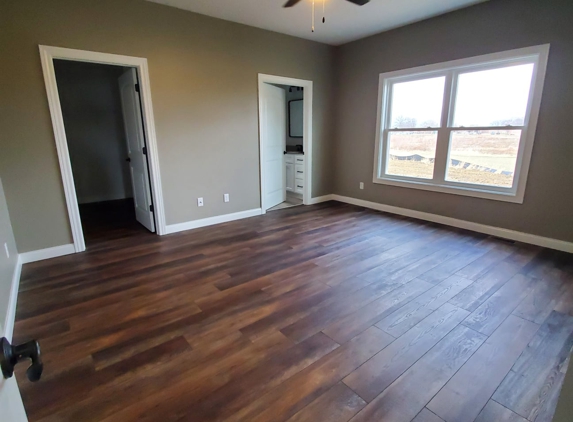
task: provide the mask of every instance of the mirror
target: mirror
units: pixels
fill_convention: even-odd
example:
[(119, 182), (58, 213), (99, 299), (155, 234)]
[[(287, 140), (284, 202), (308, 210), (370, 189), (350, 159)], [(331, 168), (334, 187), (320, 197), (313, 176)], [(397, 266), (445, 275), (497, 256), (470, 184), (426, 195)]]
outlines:
[(289, 137), (294, 138), (303, 138), (303, 100), (294, 100), (289, 102), (288, 106), (289, 114)]

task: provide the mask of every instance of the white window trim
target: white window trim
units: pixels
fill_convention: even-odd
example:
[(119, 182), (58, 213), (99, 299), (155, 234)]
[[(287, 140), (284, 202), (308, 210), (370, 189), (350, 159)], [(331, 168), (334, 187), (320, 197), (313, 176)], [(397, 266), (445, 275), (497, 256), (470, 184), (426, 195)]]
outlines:
[[(517, 203), (523, 203), (542, 95), (550, 46), (545, 44), (446, 62), (380, 74), (379, 82), (377, 118), (373, 179), (373, 183), (433, 191)], [(501, 62), (518, 63), (524, 60), (534, 64), (530, 94), (523, 127), (511, 127), (523, 130), (518, 152), (512, 188), (505, 188), (445, 181), (443, 177), (436, 178), (436, 172), (433, 180), (387, 175), (382, 172), (386, 165), (386, 146), (383, 141), (385, 131), (389, 122), (389, 97), (387, 87), (392, 83), (420, 79), (420, 77), (444, 76), (451, 78), (466, 67), (485, 69), (499, 66)], [(449, 136), (447, 142), (437, 139), (435, 168), (445, 168), (448, 158)], [(442, 129), (448, 126), (448, 119), (453, 115), (450, 94), (446, 88), (443, 106)], [(456, 128), (449, 130), (472, 130), (472, 128)], [(421, 132), (438, 130), (420, 128)], [(449, 85), (446, 79), (446, 87)]]

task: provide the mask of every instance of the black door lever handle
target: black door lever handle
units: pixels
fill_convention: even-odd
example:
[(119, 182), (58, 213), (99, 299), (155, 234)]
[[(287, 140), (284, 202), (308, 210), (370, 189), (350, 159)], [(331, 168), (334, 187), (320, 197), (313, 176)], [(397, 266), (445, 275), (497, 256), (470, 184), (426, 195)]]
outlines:
[(16, 364), (25, 359), (31, 359), (31, 364), (27, 371), (27, 376), (30, 381), (35, 382), (39, 380), (43, 371), (43, 366), (39, 344), (35, 339), (19, 345), (11, 345), (9, 341), (3, 337), (0, 341), (0, 364), (4, 378), (9, 378), (13, 376), (14, 368)]

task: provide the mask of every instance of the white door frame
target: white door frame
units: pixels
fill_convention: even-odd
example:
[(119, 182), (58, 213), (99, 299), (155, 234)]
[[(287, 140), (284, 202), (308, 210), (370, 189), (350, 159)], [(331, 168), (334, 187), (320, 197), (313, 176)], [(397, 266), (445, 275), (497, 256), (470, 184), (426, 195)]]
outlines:
[(260, 191), (262, 214), (266, 213), (263, 194), (265, 181), (263, 158), (264, 149), (262, 105), (263, 95), (261, 87), (264, 83), (304, 87), (303, 117), (303, 145), (305, 160), (304, 167), (305, 165), (305, 183), (303, 191), (303, 205), (309, 205), (311, 200), (312, 170), (312, 115), (313, 93), (313, 82), (309, 80), (305, 80), (264, 74), (258, 74), (258, 97), (259, 119), (259, 140), (260, 172)]
[(165, 226), (165, 217), (155, 128), (147, 60), (143, 58), (87, 51), (40, 45), (39, 47), (44, 78), (62, 179), (74, 245), (76, 253), (86, 250), (76, 194), (66, 135), (54, 68), (53, 59), (59, 59), (132, 67), (136, 69), (140, 85), (140, 91), (147, 150), (157, 234), (162, 235), (166, 233)]

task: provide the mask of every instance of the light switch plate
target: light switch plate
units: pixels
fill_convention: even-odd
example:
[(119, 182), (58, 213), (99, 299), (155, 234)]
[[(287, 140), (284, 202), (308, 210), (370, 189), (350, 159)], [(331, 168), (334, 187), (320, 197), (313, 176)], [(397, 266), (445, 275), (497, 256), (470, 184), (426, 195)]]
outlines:
[(228, 194), (224, 194), (224, 202), (226, 202), (226, 203), (230, 201), (229, 194), (227, 193)]
[(197, 203), (198, 207), (202, 207), (204, 204), (202, 196), (201, 198), (199, 198), (197, 199)]
[(362, 191), (364, 188), (364, 183), (362, 182), (361, 181), (359, 186)]

